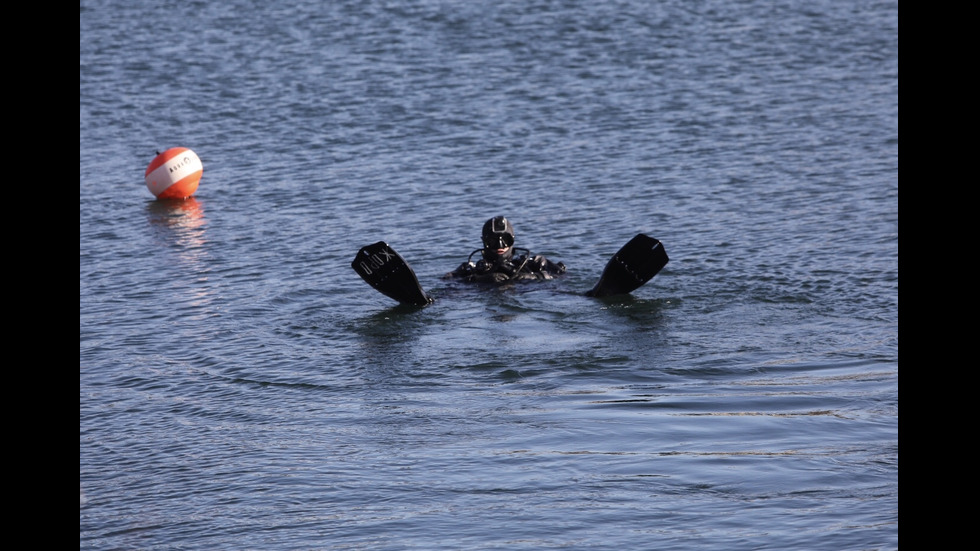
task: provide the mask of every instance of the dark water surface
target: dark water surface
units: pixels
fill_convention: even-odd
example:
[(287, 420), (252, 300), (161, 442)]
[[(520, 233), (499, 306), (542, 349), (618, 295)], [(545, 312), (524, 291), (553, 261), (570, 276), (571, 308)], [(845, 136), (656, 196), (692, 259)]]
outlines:
[[(472, 549), (885, 550), (898, 549), (898, 9), (896, 1), (412, 1), (199, 2), (82, 0), (80, 11), (80, 549)], [(499, 213), (515, 222), (518, 245), (570, 266), (558, 280), (482, 291), (439, 279), (478, 246), (480, 225)], [(422, 309), (402, 308), (364, 283), (349, 265), (360, 246), (385, 239), (409, 261), (436, 303)], [(585, 298), (612, 253), (639, 231), (662, 240), (672, 260), (656, 278), (626, 297)], [(142, 178), (156, 151), (187, 146), (199, 154), (205, 169), (198, 193), (184, 202), (156, 202)]]

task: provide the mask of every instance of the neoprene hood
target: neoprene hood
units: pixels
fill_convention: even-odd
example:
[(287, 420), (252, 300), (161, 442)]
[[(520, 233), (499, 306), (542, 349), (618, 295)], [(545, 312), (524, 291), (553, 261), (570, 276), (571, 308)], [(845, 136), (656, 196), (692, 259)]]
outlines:
[[(512, 247), (515, 242), (515, 231), (513, 225), (503, 216), (497, 216), (488, 220), (484, 225), (482, 231), (482, 239), (484, 246), (484, 257), (486, 258), (489, 253), (492, 257), (496, 257), (495, 250), (499, 248)], [(505, 257), (509, 257), (512, 253), (512, 249), (509, 249)]]

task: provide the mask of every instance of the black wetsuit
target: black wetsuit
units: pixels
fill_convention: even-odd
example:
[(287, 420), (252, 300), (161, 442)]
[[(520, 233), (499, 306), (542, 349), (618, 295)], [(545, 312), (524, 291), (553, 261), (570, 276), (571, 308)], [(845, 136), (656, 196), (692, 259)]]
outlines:
[[(567, 267), (561, 262), (553, 262), (540, 255), (531, 256), (530, 252), (522, 248), (523, 254), (506, 259), (499, 259), (492, 261), (481, 259), (474, 263), (471, 259), (465, 262), (451, 272), (445, 274), (444, 278), (460, 278), (466, 281), (473, 282), (499, 283), (514, 280), (545, 280), (552, 279), (556, 276), (565, 273)], [(470, 255), (476, 254), (479, 250)]]

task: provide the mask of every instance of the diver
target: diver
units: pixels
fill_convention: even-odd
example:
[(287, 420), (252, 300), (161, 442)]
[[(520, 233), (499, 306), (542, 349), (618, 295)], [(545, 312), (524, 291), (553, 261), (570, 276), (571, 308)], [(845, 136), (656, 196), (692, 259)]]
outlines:
[[(496, 216), (485, 223), (482, 230), (482, 238), (483, 248), (475, 250), (470, 254), (467, 260), (454, 270), (444, 275), (443, 279), (457, 278), (471, 282), (501, 283), (516, 280), (545, 280), (552, 279), (556, 276), (565, 273), (567, 267), (561, 262), (554, 263), (541, 255), (532, 255), (528, 249), (514, 247), (515, 233), (513, 225), (504, 216)], [(481, 253), (481, 259), (473, 263), (473, 257), (477, 252)], [(519, 255), (515, 256), (515, 251), (521, 251)]]

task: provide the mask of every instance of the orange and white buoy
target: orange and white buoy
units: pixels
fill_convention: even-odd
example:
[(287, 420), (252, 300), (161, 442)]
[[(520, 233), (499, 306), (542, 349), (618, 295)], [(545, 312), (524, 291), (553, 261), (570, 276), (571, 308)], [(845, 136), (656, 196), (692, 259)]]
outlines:
[(202, 176), (203, 168), (202, 162), (192, 150), (182, 147), (173, 147), (157, 155), (148, 166), (145, 173), (145, 180), (147, 188), (158, 199), (184, 199), (192, 195), (197, 189)]

